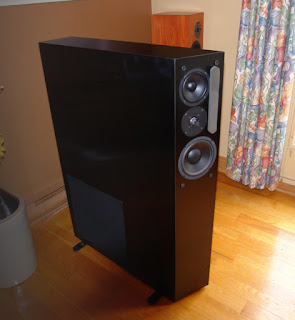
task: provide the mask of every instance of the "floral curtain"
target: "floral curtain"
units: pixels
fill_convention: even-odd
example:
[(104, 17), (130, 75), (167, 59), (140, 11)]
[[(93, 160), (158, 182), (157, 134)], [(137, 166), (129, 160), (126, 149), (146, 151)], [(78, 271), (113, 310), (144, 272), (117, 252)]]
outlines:
[(240, 27), (236, 68), (233, 93), (226, 174), (234, 180), (238, 181), (242, 180), (243, 184), (248, 185), (252, 188), (262, 189), (267, 185), (270, 190), (275, 190), (279, 182), (280, 167), (282, 156), (294, 78), (295, 48), (295, 0), (243, 0)]

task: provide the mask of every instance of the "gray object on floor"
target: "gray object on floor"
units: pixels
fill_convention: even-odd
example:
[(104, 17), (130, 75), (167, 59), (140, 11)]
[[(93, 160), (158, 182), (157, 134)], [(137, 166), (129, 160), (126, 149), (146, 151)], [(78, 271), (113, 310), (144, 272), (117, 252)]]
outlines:
[(37, 266), (37, 259), (31, 232), (26, 213), (25, 204), (23, 199), (17, 195), (9, 193), (0, 188), (0, 288), (8, 288), (19, 284), (24, 281), (33, 274)]

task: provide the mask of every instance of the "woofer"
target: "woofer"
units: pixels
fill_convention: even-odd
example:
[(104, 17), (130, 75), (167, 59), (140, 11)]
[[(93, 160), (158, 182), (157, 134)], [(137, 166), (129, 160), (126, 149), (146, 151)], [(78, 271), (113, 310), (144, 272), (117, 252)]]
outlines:
[(178, 165), (179, 171), (184, 178), (191, 180), (197, 179), (205, 175), (211, 168), (215, 161), (217, 153), (216, 145), (213, 140), (207, 137), (197, 137), (189, 142), (182, 151), (179, 158)]
[(197, 40), (193, 42), (192, 47), (192, 48), (197, 49), (201, 49), (201, 45), (199, 41)]
[(209, 90), (209, 77), (206, 71), (197, 68), (193, 69), (185, 75), (180, 84), (179, 93), (180, 93), (180, 97), (183, 102), (184, 103), (189, 106), (195, 106), (203, 102), (207, 98)]

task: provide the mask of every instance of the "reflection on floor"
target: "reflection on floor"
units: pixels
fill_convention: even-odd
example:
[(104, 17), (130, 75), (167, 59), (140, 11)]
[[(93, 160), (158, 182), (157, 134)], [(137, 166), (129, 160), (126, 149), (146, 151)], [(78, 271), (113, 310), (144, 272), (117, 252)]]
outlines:
[(295, 319), (295, 198), (286, 194), (255, 191), (245, 188), (220, 175), (218, 185), (214, 225), (213, 249), (211, 263), (210, 284), (205, 288), (176, 303), (172, 303), (162, 297), (156, 306), (149, 306), (145, 299), (154, 291), (139, 281), (90, 247), (86, 247), (77, 253), (73, 252), (72, 248), (78, 241), (73, 234), (68, 208), (48, 217), (33, 227), (34, 236), (39, 262), (37, 270), (32, 277), (19, 286), (8, 289), (0, 289), (0, 319), (38, 319), (46, 320), (63, 319), (140, 320), (144, 319), (167, 320), (178, 320), (281, 319)]

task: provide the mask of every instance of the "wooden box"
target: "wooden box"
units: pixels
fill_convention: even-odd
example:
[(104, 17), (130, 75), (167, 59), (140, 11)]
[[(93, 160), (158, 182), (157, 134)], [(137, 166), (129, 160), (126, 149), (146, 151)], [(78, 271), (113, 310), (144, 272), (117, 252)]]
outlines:
[(164, 13), (155, 14), (151, 16), (151, 28), (152, 44), (156, 44), (173, 46), (186, 47), (198, 47), (198, 42), (201, 48), (203, 48), (203, 36), (204, 14), (203, 12), (194, 13), (192, 12), (166, 12)]

